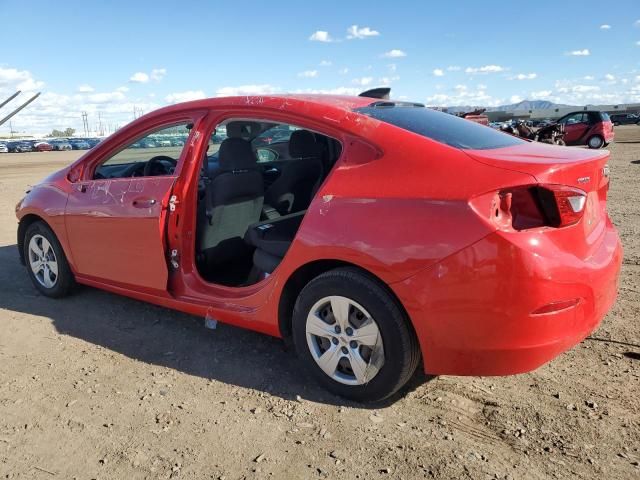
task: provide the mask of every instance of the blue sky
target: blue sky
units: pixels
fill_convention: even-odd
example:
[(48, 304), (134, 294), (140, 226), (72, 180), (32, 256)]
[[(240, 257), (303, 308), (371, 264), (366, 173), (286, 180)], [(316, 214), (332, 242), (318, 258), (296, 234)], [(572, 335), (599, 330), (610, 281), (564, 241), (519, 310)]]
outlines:
[(476, 1), (421, 2), (399, 0), (383, 8), (370, 1), (331, 1), (215, 2), (113, 1), (107, 2), (0, 0), (1, 17), (0, 96), (4, 98), (20, 87), (24, 92), (42, 91), (44, 95), (13, 120), (14, 130), (44, 131), (56, 127), (81, 127), (80, 111), (88, 111), (91, 123), (96, 123), (98, 111), (107, 125), (121, 125), (133, 119), (133, 107), (146, 111), (185, 99), (238, 93), (327, 92), (353, 94), (373, 86), (391, 85), (393, 97), (425, 102), (430, 105), (498, 105), (526, 99), (542, 99), (574, 104), (640, 102), (640, 1), (616, 0), (608, 10), (602, 0), (525, 2), (531, 10), (525, 11), (518, 2)]

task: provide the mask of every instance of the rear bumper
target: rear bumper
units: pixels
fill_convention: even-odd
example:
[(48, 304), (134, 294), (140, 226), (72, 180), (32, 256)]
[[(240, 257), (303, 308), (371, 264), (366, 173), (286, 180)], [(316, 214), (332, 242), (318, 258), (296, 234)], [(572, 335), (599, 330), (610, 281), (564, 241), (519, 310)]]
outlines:
[[(607, 219), (607, 225), (598, 243), (586, 259), (581, 259), (561, 248), (540, 233), (530, 235), (524, 232), (504, 234), (496, 232), (411, 278), (391, 285), (407, 310), (418, 336), (424, 360), (425, 371), (432, 374), (471, 375), (506, 375), (531, 371), (575, 345), (595, 329), (615, 301), (618, 277), (622, 258), (622, 248), (616, 231)], [(545, 305), (577, 299), (575, 305), (547, 313), (533, 313)], [(523, 247), (530, 244), (540, 248)], [(515, 243), (512, 235), (519, 235)]]
[(604, 134), (605, 142), (605, 143), (609, 143), (613, 142), (615, 135), (615, 133), (612, 128), (612, 130), (611, 131)]

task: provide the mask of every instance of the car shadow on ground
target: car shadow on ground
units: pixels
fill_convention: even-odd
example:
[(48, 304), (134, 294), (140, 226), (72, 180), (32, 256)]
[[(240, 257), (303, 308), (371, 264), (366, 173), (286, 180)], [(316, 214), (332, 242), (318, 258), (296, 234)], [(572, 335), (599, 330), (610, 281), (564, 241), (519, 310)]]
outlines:
[(41, 295), (32, 285), (24, 266), (20, 264), (16, 245), (0, 247), (0, 309), (49, 318), (58, 333), (74, 337), (119, 353), (135, 360), (168, 368), (192, 375), (269, 393), (291, 401), (298, 395), (307, 400), (336, 405), (347, 405), (368, 408), (378, 408), (391, 404), (407, 393), (433, 378), (418, 372), (403, 390), (385, 402), (363, 405), (353, 403), (332, 395), (316, 385), (304, 371), (294, 353), (285, 349), (283, 340), (221, 324), (214, 330), (205, 329), (203, 319), (88, 287), (78, 287), (74, 294), (63, 299), (50, 299)]

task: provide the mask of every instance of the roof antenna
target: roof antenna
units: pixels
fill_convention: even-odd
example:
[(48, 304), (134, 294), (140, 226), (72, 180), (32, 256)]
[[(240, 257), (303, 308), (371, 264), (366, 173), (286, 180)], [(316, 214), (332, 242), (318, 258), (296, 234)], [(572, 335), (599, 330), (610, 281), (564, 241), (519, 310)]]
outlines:
[(358, 96), (363, 97), (381, 99), (386, 100), (390, 100), (390, 95), (391, 87), (379, 87), (377, 88), (370, 89), (359, 94)]

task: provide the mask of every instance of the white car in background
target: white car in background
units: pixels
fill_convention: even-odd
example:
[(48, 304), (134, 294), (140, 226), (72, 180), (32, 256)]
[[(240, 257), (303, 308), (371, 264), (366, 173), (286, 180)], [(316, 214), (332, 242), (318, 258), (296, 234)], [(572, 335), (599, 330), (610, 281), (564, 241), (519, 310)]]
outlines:
[(8, 153), (8, 146), (4, 143), (0, 143), (0, 153)]

